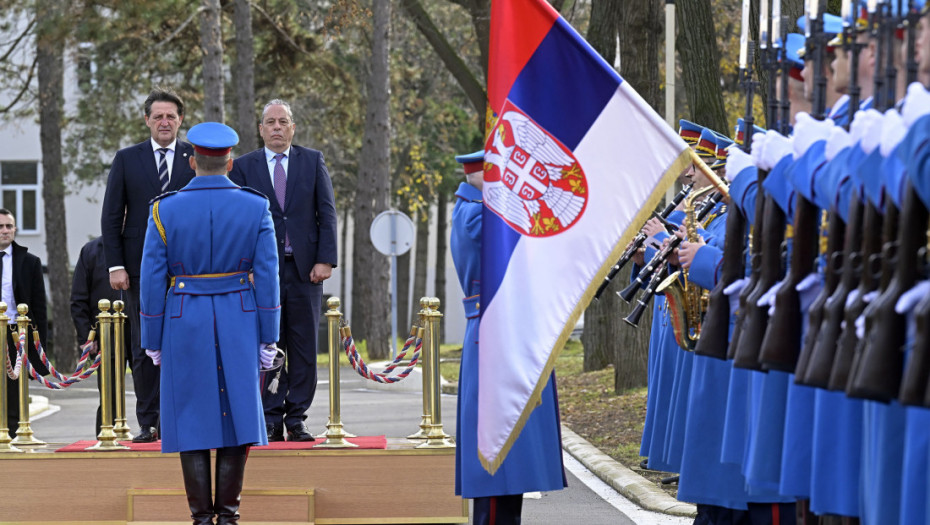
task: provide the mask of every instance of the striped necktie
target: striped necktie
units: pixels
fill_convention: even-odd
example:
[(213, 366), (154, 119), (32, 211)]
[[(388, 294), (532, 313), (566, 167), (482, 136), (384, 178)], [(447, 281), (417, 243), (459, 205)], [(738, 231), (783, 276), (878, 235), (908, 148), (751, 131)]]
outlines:
[(160, 148), (157, 150), (160, 154), (158, 169), (158, 175), (162, 192), (166, 191), (169, 184), (169, 175), (166, 155), (168, 151), (168, 148)]

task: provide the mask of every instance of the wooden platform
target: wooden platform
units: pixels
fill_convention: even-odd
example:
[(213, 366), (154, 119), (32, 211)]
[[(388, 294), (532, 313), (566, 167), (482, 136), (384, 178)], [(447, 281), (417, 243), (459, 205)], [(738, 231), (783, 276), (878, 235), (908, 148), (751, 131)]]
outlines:
[[(385, 450), (326, 449), (322, 450), (252, 450), (247, 464), (240, 512), (242, 524), (379, 524), (468, 523), (467, 502), (454, 495), (454, 449), (414, 449), (416, 443), (401, 439), (389, 439)], [(0, 495), (0, 524), (122, 524), (145, 525), (190, 523), (178, 455), (155, 452), (119, 452), (99, 452), (0, 454)]]

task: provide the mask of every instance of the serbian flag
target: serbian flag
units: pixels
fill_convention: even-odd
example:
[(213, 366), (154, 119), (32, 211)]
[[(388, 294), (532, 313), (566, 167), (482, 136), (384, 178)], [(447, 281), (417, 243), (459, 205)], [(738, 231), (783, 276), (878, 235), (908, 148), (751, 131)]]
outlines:
[(503, 461), (540, 397), (563, 345), (610, 268), (690, 160), (689, 147), (545, 0), (492, 0), (485, 157), (479, 360), (478, 450), (483, 465), (492, 475)]

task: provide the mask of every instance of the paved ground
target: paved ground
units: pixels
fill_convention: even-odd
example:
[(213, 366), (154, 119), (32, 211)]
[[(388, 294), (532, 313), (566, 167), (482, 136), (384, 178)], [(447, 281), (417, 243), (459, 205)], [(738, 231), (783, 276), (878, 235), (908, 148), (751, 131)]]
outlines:
[[(587, 525), (643, 524), (680, 525), (690, 524), (693, 519), (648, 511), (644, 507), (687, 515), (693, 509), (675, 502), (658, 489), (650, 490), (649, 483), (605, 456), (579, 437), (567, 430), (563, 444), (566, 450), (565, 461), (569, 486), (566, 490), (530, 495), (524, 501), (524, 524), (557, 524), (580, 523)], [(342, 397), (341, 412), (346, 431), (360, 435), (386, 435), (390, 437), (402, 437), (417, 431), (423, 405), (417, 377), (411, 377), (398, 385), (378, 386), (358, 376), (350, 368), (341, 371)], [(96, 384), (91, 380), (63, 391), (52, 391), (33, 385), (32, 394), (49, 398), (47, 403), (37, 396), (33, 429), (37, 438), (47, 442), (52, 446), (59, 446), (83, 439), (93, 439), (94, 415), (97, 403)], [(316, 401), (309, 412), (308, 425), (313, 433), (323, 432), (328, 416), (328, 381), (322, 380), (319, 385)], [(455, 395), (442, 395), (444, 430), (455, 435)], [(135, 404), (131, 389), (131, 379), (127, 374), (127, 406), (132, 410)], [(134, 415), (129, 414), (129, 424), (134, 433), (138, 430)], [(326, 377), (326, 371), (321, 369), (321, 377)]]

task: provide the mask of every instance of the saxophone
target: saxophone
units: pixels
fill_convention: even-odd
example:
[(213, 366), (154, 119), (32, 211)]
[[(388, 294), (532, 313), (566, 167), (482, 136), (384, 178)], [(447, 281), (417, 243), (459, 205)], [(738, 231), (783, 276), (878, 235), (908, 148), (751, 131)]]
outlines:
[[(666, 302), (671, 321), (676, 342), (680, 347), (688, 351), (693, 351), (700, 336), (701, 330), (701, 323), (709, 301), (709, 291), (690, 283), (688, 279), (688, 270), (682, 269), (669, 275), (657, 288), (657, 293), (664, 293), (666, 297)], [(699, 190), (692, 191), (685, 200), (684, 205), (686, 216), (686, 224), (687, 240), (694, 243), (698, 238), (695, 211), (698, 199), (717, 188), (710, 185)]]

